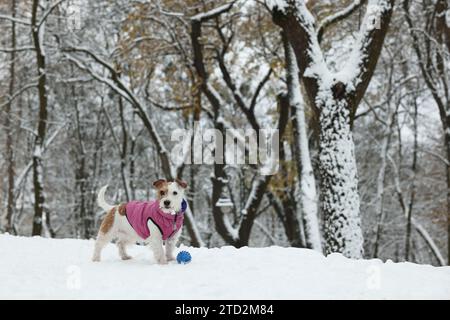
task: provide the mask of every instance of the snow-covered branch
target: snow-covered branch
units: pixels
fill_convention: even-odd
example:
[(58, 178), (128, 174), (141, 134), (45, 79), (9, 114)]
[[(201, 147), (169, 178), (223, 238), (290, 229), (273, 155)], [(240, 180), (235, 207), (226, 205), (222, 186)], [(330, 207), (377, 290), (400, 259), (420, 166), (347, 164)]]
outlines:
[(354, 0), (352, 3), (342, 10), (323, 19), (320, 23), (317, 30), (318, 39), (319, 43), (322, 41), (323, 35), (327, 28), (328, 28), (332, 25), (338, 23), (343, 20), (350, 16), (352, 14), (364, 4), (368, 1), (366, 0)]
[(100, 75), (93, 70), (93, 69), (89, 67), (78, 59), (70, 55), (66, 54), (65, 53), (66, 58), (73, 63), (81, 70), (86, 72), (90, 74), (93, 78), (109, 87), (115, 92), (131, 103), (133, 103), (133, 101), (129, 98), (127, 94), (113, 83), (110, 79)]
[(270, 3), (272, 10), (272, 15), (274, 22), (282, 28), (292, 47), (295, 53), (297, 63), (299, 70), (299, 75), (303, 82), (310, 101), (314, 102), (316, 98), (319, 88), (329, 86), (333, 84), (333, 76), (326, 63), (321, 49), (318, 40), (315, 24), (316, 22), (314, 17), (307, 7), (305, 1), (299, 0), (287, 0), (285, 1), (273, 1)]
[(236, 1), (232, 1), (232, 2), (226, 4), (213, 9), (207, 12), (201, 13), (198, 14), (191, 17), (190, 19), (195, 21), (204, 22), (204, 21), (212, 19), (220, 15), (225, 12), (229, 11), (233, 6), (235, 2)]
[(31, 83), (27, 85), (26, 85), (18, 90), (11, 96), (6, 96), (7, 100), (5, 103), (1, 104), (0, 105), (0, 109), (2, 108), (21, 95), (22, 93), (31, 88), (33, 88), (37, 87), (37, 83)]
[(9, 48), (0, 48), (0, 52), (7, 53), (19, 52), (28, 51), (34, 51), (35, 49), (35, 47), (31, 46), (23, 46), (25, 47)]
[(354, 47), (346, 64), (336, 75), (336, 80), (342, 82), (345, 86), (346, 92), (350, 94), (350, 108), (354, 116), (356, 109), (365, 92), (375, 70), (376, 65), (382, 49), (384, 41), (390, 22), (394, 6), (395, 0), (370, 0)]
[(445, 260), (437, 245), (428, 232), (415, 218), (412, 218), (411, 221), (412, 224), (419, 234), (424, 240), (441, 266), (445, 266), (446, 264)]
[(0, 14), (0, 19), (6, 20), (17, 23), (29, 26), (32, 24), (29, 21), (23, 20), (10, 16)]

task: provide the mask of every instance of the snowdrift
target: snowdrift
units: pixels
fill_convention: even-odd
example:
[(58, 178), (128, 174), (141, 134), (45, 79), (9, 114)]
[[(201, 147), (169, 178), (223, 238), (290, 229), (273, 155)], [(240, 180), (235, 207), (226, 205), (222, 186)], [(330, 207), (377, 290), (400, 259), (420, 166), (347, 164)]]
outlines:
[(0, 299), (166, 299), (394, 299), (450, 299), (450, 267), (437, 267), (407, 263), (383, 262), (379, 260), (350, 260), (339, 254), (333, 254), (326, 257), (312, 250), (280, 247), (236, 249), (232, 247), (202, 249), (180, 246), (191, 253), (193, 260), (189, 265), (178, 265), (176, 261), (164, 266), (156, 265), (150, 249), (136, 245), (128, 250), (134, 258), (125, 262), (120, 260), (115, 245), (111, 244), (103, 251), (102, 263), (95, 263), (90, 260), (94, 244), (93, 240), (31, 238), (0, 235)]

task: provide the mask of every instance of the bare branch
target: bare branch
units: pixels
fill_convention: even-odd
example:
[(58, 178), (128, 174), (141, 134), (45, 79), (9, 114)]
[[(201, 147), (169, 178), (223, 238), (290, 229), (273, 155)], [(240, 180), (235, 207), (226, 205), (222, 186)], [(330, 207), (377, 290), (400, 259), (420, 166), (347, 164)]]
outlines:
[(254, 110), (255, 106), (256, 106), (257, 100), (261, 91), (264, 86), (268, 81), (269, 80), (272, 73), (273, 73), (273, 69), (271, 67), (265, 77), (261, 80), (256, 89), (250, 104), (250, 110)]
[(185, 106), (173, 107), (168, 107), (161, 104), (148, 97), (147, 96), (147, 101), (148, 99), (151, 103), (151, 104), (160, 109), (167, 111), (178, 111), (190, 109), (193, 107), (189, 105)]

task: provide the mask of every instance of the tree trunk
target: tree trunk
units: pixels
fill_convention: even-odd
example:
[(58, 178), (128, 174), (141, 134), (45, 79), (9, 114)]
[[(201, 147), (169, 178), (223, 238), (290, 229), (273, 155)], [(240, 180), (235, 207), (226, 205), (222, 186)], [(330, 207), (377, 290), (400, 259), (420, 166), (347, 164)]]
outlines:
[(285, 220), (284, 226), (289, 243), (293, 247), (298, 247), (303, 248), (309, 246), (303, 241), (304, 239), (303, 230), (301, 230), (301, 226), (297, 212), (298, 211), (296, 203), (298, 204), (293, 194), (286, 194), (281, 201), (283, 209)]
[(249, 198), (251, 197), (247, 203), (241, 223), (239, 229), (238, 240), (235, 246), (238, 248), (245, 246), (248, 246), (250, 237), (254, 222), (256, 218), (257, 210), (259, 207), (271, 178), (271, 176), (260, 176), (255, 179), (251, 192), (254, 196), (252, 197), (250, 194)]
[(363, 250), (363, 241), (359, 211), (360, 203), (358, 191), (358, 180), (354, 146), (350, 125), (350, 113), (345, 100), (330, 98), (322, 104), (320, 115), (319, 154), (320, 161), (319, 165), (321, 188), (321, 208), (325, 221), (326, 254), (339, 252), (350, 258), (362, 258)]
[[(436, 32), (438, 41), (444, 49), (445, 54), (438, 53), (438, 62), (439, 60), (438, 70), (446, 89), (445, 98), (446, 103), (445, 112), (441, 112), (441, 116), (444, 130), (444, 140), (448, 163), (450, 163), (450, 91), (448, 87), (448, 80), (449, 82), (448, 71), (444, 66), (449, 60), (448, 56), (450, 53), (450, 26), (449, 15), (450, 5), (448, 0), (438, 0), (436, 3)], [(450, 265), (450, 165), (446, 165), (447, 185), (447, 243), (448, 265)]]
[[(305, 241), (303, 231), (303, 227), (300, 223), (300, 221), (297, 217), (297, 210), (294, 206), (295, 200), (293, 199), (293, 195), (289, 194), (284, 201), (280, 200), (273, 192), (268, 191), (267, 196), (276, 214), (283, 225), (287, 239), (291, 247), (295, 247), (306, 248)], [(275, 231), (275, 227), (272, 228), (272, 233), (276, 232)]]
[(128, 148), (128, 134), (125, 121), (123, 102), (121, 97), (119, 97), (119, 107), (120, 119), (122, 131), (122, 145), (119, 149), (120, 155), (120, 169), (122, 181), (124, 189), (127, 202), (131, 200), (130, 195), (129, 184), (126, 173), (127, 154)]
[(292, 111), (292, 120), (294, 140), (294, 151), (300, 190), (300, 210), (299, 217), (303, 222), (306, 243), (306, 247), (312, 249), (322, 252), (322, 249), (318, 219), (318, 205), (315, 179), (310, 154), (305, 117), (304, 103), (302, 100), (300, 81), (298, 75), (298, 68), (294, 53), (287, 38), (283, 32), (282, 36), (285, 52), (287, 79), (289, 100)]
[[(234, 246), (237, 246), (238, 236), (237, 232), (235, 233), (230, 221), (227, 215), (222, 211), (222, 207), (216, 205), (219, 200), (221, 196), (228, 179), (224, 170), (225, 164), (214, 161), (214, 175), (211, 179), (212, 183), (212, 201), (211, 203), (212, 207), (212, 211), (216, 229), (219, 234), (224, 240), (227, 243)], [(215, 115), (214, 126), (217, 130), (223, 134), (225, 131), (223, 124), (217, 120), (220, 114), (216, 113)], [(218, 141), (216, 141), (216, 147), (214, 153), (219, 152), (218, 150), (224, 146)]]
[[(450, 165), (446, 165), (447, 190), (446, 194), (447, 198), (447, 244), (448, 252), (447, 250), (448, 258), (447, 262), (449, 266), (450, 264)], [(448, 114), (446, 119), (447, 121), (447, 127), (445, 137), (446, 150), (448, 163), (450, 163), (450, 114)]]
[(78, 212), (78, 222), (77, 220), (78, 227), (77, 234), (83, 239), (89, 239), (91, 227), (90, 219), (89, 219), (87, 214), (86, 191), (87, 181), (88, 175), (86, 172), (86, 151), (84, 143), (84, 139), (82, 133), (80, 114), (75, 89), (72, 85), (71, 92), (72, 96), (74, 100), (75, 108), (76, 132), (77, 137), (78, 141), (78, 149), (76, 153), (77, 164), (75, 173), (77, 190), (79, 190), (79, 204), (76, 209)]
[[(418, 123), (417, 125), (418, 109), (417, 103), (415, 100), (414, 105), (414, 117), (413, 119), (414, 135), (413, 156), (411, 169), (413, 174), (412, 182), (411, 187), (411, 193), (410, 200), (407, 212), (406, 238), (405, 239), (405, 261), (409, 261), (411, 240), (412, 214), (415, 199), (416, 189), (416, 179), (417, 163), (418, 141)], [(418, 99), (415, 96), (414, 99)]]
[(383, 229), (383, 225), (385, 216), (384, 205), (384, 199), (386, 168), (390, 141), (392, 133), (392, 126), (394, 122), (393, 115), (389, 127), (387, 128), (387, 132), (384, 132), (384, 136), (381, 145), (381, 161), (377, 179), (376, 200), (377, 201), (376, 206), (375, 212), (377, 216), (377, 224), (375, 234), (373, 258), (378, 258), (379, 252), (380, 242), (381, 236)]
[(42, 231), (43, 215), (45, 208), (43, 161), (42, 155), (46, 132), (48, 114), (47, 110), (48, 98), (46, 75), (46, 65), (45, 54), (42, 47), (45, 44), (41, 43), (43, 32), (44, 25), (38, 25), (37, 13), (39, 6), (39, 0), (34, 0), (32, 5), (31, 26), (32, 37), (36, 53), (37, 70), (39, 79), (38, 80), (39, 111), (38, 118), (38, 128), (34, 143), (33, 160), (33, 174), (34, 196), (34, 214), (32, 235), (41, 235)]
[(130, 161), (129, 170), (129, 181), (131, 196), (132, 199), (136, 199), (135, 173), (136, 170), (135, 165), (135, 158), (136, 140), (136, 136), (132, 135), (131, 137), (130, 148), (130, 153), (129, 157)]
[[(318, 36), (313, 15), (309, 11), (304, 1), (287, 1), (283, 7), (276, 1), (270, 4), (273, 21), (282, 28), (294, 52), (297, 62), (299, 76), (304, 86), (307, 99), (318, 116), (320, 129), (319, 138), (319, 168), (321, 180), (321, 207), (325, 222), (326, 253), (339, 252), (351, 258), (362, 258), (363, 242), (359, 210), (358, 179), (351, 125), (359, 103), (364, 95), (374, 72), (390, 22), (395, 0), (378, 0), (371, 3), (378, 7), (376, 18), (371, 9), (367, 10), (350, 58), (355, 60), (344, 65), (343, 69), (336, 73), (331, 71), (328, 67), (318, 41)], [(374, 17), (379, 23), (379, 27), (374, 27)], [(347, 77), (342, 75), (352, 75)]]
[[(6, 116), (5, 122), (6, 134), (6, 161), (8, 166), (7, 171), (8, 183), (7, 188), (7, 194), (6, 231), (12, 233), (14, 232), (13, 221), (13, 216), (15, 204), (14, 193), (15, 167), (13, 143), (13, 134), (11, 118), (12, 118), (12, 99), (6, 106), (5, 110)], [(10, 100), (13, 97), (15, 86), (15, 63), (16, 55), (15, 51), (16, 45), (16, 33), (15, 22), (12, 21), (11, 49), (12, 47), (10, 62), (10, 76), (9, 89), (8, 89)], [(16, 0), (12, 0), (11, 6), (12, 16), (14, 19), (16, 15)]]

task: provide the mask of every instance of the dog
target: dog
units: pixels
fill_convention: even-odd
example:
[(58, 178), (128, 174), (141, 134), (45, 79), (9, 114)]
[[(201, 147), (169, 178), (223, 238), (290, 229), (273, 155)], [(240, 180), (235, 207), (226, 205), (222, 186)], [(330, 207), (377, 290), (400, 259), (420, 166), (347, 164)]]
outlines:
[(158, 264), (167, 264), (168, 261), (175, 260), (174, 254), (174, 250), (181, 233), (184, 219), (184, 213), (187, 208), (187, 203), (184, 198), (187, 185), (184, 181), (177, 179), (174, 181), (167, 181), (162, 178), (152, 183), (157, 192), (157, 200), (151, 201), (133, 201), (123, 204), (113, 206), (106, 203), (104, 198), (107, 186), (102, 187), (99, 191), (97, 199), (98, 205), (107, 212), (101, 224), (96, 241), (94, 252), (92, 259), (95, 262), (100, 261), (102, 249), (111, 241), (116, 237), (119, 254), (122, 260), (127, 260), (133, 258), (127, 254), (126, 249), (128, 245), (141, 241), (150, 246), (153, 251), (155, 259)]

